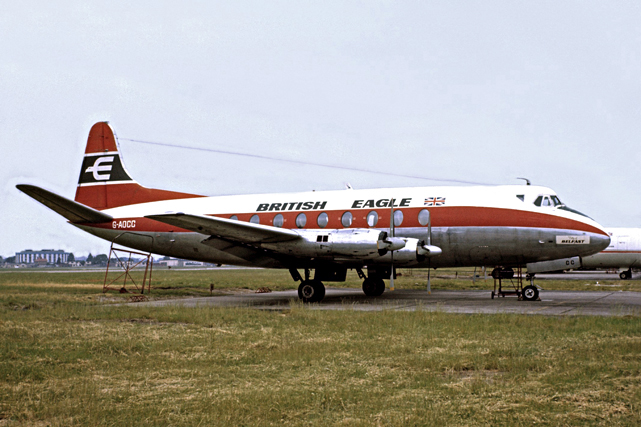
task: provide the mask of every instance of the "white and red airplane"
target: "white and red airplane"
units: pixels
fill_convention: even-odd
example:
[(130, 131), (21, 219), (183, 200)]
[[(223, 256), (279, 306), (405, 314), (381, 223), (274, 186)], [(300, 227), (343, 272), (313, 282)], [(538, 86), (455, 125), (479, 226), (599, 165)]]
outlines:
[[(233, 265), (288, 269), (294, 280), (300, 281), (299, 297), (308, 302), (321, 301), (325, 293), (324, 281), (345, 281), (347, 269), (355, 269), (363, 280), (363, 291), (370, 296), (380, 296), (386, 288), (383, 279), (392, 276), (395, 268), (430, 268), (470, 266), (517, 266), (549, 260), (594, 254), (606, 248), (611, 240), (608, 234), (596, 221), (562, 204), (552, 189), (535, 186), (446, 186), (327, 191), (206, 197), (199, 195), (146, 188), (134, 181), (124, 167), (113, 131), (106, 122), (95, 123), (90, 132), (74, 201), (32, 185), (17, 185), (18, 189), (65, 217), (72, 225), (106, 240), (140, 250), (187, 259)], [(298, 272), (304, 269), (304, 279)]]
[(637, 228), (611, 228), (609, 227), (605, 229), (611, 237), (611, 244), (604, 250), (596, 254), (581, 258), (581, 267), (588, 270), (593, 269), (613, 269), (622, 270), (619, 274), (621, 279), (626, 280), (632, 278), (632, 268), (641, 269), (641, 229)]

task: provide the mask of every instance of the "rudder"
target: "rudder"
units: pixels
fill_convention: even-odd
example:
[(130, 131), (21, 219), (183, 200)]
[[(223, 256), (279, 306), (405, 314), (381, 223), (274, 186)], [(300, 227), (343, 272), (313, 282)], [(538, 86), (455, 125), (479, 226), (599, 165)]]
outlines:
[(107, 122), (98, 122), (92, 126), (88, 138), (77, 189), (75, 197), (75, 201), (99, 210), (134, 204), (164, 200), (201, 197), (197, 195), (192, 194), (146, 188), (134, 181), (125, 168), (120, 155), (117, 142), (112, 129)]

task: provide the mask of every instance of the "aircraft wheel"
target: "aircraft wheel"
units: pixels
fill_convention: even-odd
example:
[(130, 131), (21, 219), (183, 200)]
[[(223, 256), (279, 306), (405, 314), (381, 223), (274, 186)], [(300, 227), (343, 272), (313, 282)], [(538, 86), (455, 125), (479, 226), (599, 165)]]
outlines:
[(364, 280), (362, 287), (364, 293), (368, 296), (379, 296), (383, 294), (385, 290), (385, 284), (383, 280), (379, 277), (369, 277)]
[(533, 301), (537, 300), (539, 296), (539, 292), (537, 288), (535, 286), (529, 285), (525, 287), (524, 286), (522, 295), (524, 300), (529, 301)]
[(308, 280), (302, 282), (299, 286), (298, 291), (298, 295), (301, 300), (306, 303), (320, 302), (324, 298), (325, 294), (325, 288), (322, 282), (315, 280)]
[(630, 279), (632, 275), (630, 270), (628, 270), (620, 273), (620, 275), (619, 275), (622, 280), (626, 280)]

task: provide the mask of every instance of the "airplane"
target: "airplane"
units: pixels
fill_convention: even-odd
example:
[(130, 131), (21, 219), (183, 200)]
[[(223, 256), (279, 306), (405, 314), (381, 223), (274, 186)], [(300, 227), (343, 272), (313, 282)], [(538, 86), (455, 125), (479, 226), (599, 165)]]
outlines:
[[(213, 197), (144, 187), (134, 180), (125, 168), (113, 130), (107, 122), (98, 122), (90, 130), (74, 201), (34, 185), (18, 184), (17, 188), (67, 219), (73, 226), (110, 242), (143, 251), (191, 260), (242, 266), (288, 269), (293, 280), (299, 282), (298, 295), (305, 302), (320, 302), (325, 296), (324, 282), (345, 282), (347, 269), (355, 270), (363, 281), (362, 290), (367, 296), (380, 296), (386, 289), (384, 279), (389, 279), (391, 289), (396, 268), (433, 268), (475, 266), (479, 265), (508, 267), (597, 253), (609, 246), (610, 236), (597, 222), (560, 202), (555, 192), (545, 187), (526, 185), (474, 186), (442, 186), (238, 195)], [(524, 299), (535, 299), (539, 294), (524, 290)]]
[(595, 269), (615, 269), (622, 270), (619, 275), (622, 280), (627, 280), (632, 278), (632, 268), (641, 268), (641, 228), (611, 228), (609, 227), (605, 229), (611, 237), (611, 242), (609, 246), (599, 253), (581, 258), (581, 268), (586, 270)]

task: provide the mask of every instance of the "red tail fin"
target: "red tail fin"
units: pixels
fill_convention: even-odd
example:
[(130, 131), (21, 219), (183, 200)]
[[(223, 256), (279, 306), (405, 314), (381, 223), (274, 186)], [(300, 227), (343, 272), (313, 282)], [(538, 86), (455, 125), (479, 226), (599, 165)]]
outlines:
[(118, 150), (118, 146), (112, 130), (107, 122), (98, 122), (90, 130), (76, 194), (75, 201), (99, 210), (134, 204), (165, 200), (199, 197), (203, 197), (198, 195), (146, 188), (140, 185), (130, 177), (123, 164)]

